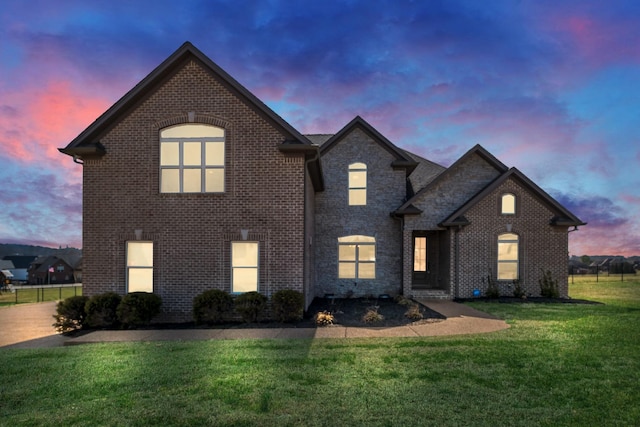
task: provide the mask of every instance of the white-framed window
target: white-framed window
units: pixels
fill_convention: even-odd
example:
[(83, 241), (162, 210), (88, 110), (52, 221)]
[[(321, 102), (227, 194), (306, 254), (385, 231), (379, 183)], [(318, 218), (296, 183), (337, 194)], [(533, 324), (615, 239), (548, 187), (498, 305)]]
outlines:
[(126, 244), (126, 272), (127, 292), (153, 292), (153, 242), (143, 241), (128, 241)]
[(232, 284), (231, 288), (233, 293), (241, 293), (254, 291), (258, 291), (259, 275), (259, 242), (236, 241), (231, 243), (231, 250)]
[(338, 278), (345, 279), (375, 279), (376, 243), (374, 237), (359, 235), (338, 237)]
[(519, 235), (512, 233), (503, 233), (498, 236), (497, 280), (517, 280), (519, 277)]
[(367, 205), (367, 166), (363, 163), (354, 163), (349, 165), (348, 170), (348, 181), (349, 201), (349, 205)]
[(501, 214), (506, 215), (515, 215), (516, 211), (516, 199), (515, 195), (510, 193), (506, 193), (501, 196)]
[(427, 270), (427, 236), (414, 236), (414, 266), (413, 271), (426, 272)]
[(225, 129), (214, 126), (203, 124), (190, 123), (173, 126), (165, 128), (160, 131), (160, 193), (221, 193), (225, 191)]

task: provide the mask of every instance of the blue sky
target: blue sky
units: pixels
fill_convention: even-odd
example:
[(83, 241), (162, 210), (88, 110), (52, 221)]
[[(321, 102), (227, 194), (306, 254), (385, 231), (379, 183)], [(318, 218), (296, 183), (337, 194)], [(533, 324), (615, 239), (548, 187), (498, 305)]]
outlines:
[(334, 133), (359, 114), (397, 145), (447, 166), (474, 145), (481, 144), (506, 164), (517, 167), (589, 225), (570, 235), (570, 254), (640, 254), (640, 1), (597, 1), (329, 1), (10, 1), (0, 4), (0, 188), (3, 194), (0, 215), (0, 242), (81, 247), (82, 168), (58, 151), (188, 39), (302, 133)]

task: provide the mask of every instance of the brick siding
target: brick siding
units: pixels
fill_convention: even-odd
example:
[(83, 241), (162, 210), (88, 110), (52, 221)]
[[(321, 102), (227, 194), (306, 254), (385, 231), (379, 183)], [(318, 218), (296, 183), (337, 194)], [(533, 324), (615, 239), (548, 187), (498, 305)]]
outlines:
[[(85, 161), (83, 182), (84, 220), (84, 293), (89, 296), (108, 291), (125, 294), (125, 241), (135, 239), (134, 230), (143, 230), (142, 239), (154, 242), (154, 292), (163, 298), (163, 320), (190, 320), (193, 297), (207, 289), (216, 288), (230, 291), (230, 241), (241, 239), (240, 229), (249, 229), (249, 240), (260, 242), (260, 292), (268, 296), (280, 289), (294, 289), (303, 292), (304, 276), (305, 207), (305, 167), (303, 155), (283, 155), (277, 148), (286, 138), (277, 127), (195, 61), (190, 61), (150, 94), (105, 134), (100, 140), (108, 153), (100, 160)], [(194, 122), (211, 124), (225, 128), (225, 192), (221, 194), (160, 194), (159, 189), (159, 130), (164, 126), (189, 122), (190, 111)]]
[[(317, 294), (333, 293), (337, 297), (344, 297), (350, 290), (354, 296), (377, 295), (385, 293), (392, 295), (399, 294), (401, 287), (401, 244), (400, 221), (392, 218), (389, 214), (403, 203), (406, 192), (406, 178), (404, 170), (394, 170), (390, 164), (396, 158), (380, 144), (359, 128), (355, 128), (322, 156), (322, 164), (324, 173), (325, 191), (316, 195), (315, 266), (316, 272)], [(376, 278), (372, 280), (358, 279), (338, 279), (338, 238), (346, 235), (363, 235), (376, 237)], [(348, 206), (348, 166), (355, 162), (361, 162), (367, 164), (367, 206)]]

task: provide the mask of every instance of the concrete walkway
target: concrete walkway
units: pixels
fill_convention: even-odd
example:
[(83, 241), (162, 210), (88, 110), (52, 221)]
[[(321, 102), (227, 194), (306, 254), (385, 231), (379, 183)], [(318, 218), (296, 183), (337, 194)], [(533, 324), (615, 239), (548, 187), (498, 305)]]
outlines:
[(498, 331), (510, 327), (503, 320), (497, 319), (485, 313), (455, 302), (438, 300), (419, 300), (422, 304), (446, 316), (446, 320), (438, 322), (387, 328), (381, 327), (364, 328), (336, 326), (320, 328), (275, 328), (253, 329), (204, 329), (158, 330), (95, 331), (76, 337), (68, 337), (56, 334), (52, 326), (55, 303), (26, 304), (0, 308), (0, 347), (11, 348), (35, 348), (107, 342), (150, 341), (177, 341), (223, 339), (280, 339), (303, 338), (355, 338), (378, 337), (421, 337), (484, 333)]

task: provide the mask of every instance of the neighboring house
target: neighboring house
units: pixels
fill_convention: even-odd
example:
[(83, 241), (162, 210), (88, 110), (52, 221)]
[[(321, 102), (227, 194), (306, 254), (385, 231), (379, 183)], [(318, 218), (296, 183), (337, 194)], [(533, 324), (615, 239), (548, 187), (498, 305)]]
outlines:
[(17, 255), (7, 255), (2, 260), (11, 261), (14, 267), (8, 270), (13, 274), (13, 283), (26, 283), (28, 280), (28, 270), (30, 265), (37, 257), (33, 256)]
[(55, 256), (44, 256), (37, 258), (32, 262), (28, 271), (28, 283), (36, 285), (49, 284), (61, 284), (74, 283), (74, 269), (64, 260)]
[(14, 266), (12, 262), (7, 260), (0, 260), (0, 288), (3, 288), (13, 282), (14, 275), (11, 270), (13, 270)]
[(538, 295), (541, 270), (550, 270), (559, 281), (561, 295), (567, 296), (568, 228), (585, 224), (516, 169), (510, 169), (481, 147), (475, 146), (448, 169), (397, 147), (359, 116), (334, 135), (302, 135), (192, 45), (187, 42), (61, 151), (83, 165), (83, 293), (89, 296), (111, 290), (121, 294), (134, 291), (154, 292), (162, 296), (164, 319), (190, 319), (193, 297), (212, 287), (235, 293), (257, 291), (269, 296), (279, 289), (296, 289), (304, 294), (306, 308), (316, 296), (376, 295), (385, 294), (445, 298), (470, 297), (486, 289), (488, 276), (502, 284), (504, 293), (517, 279), (530, 295)]

